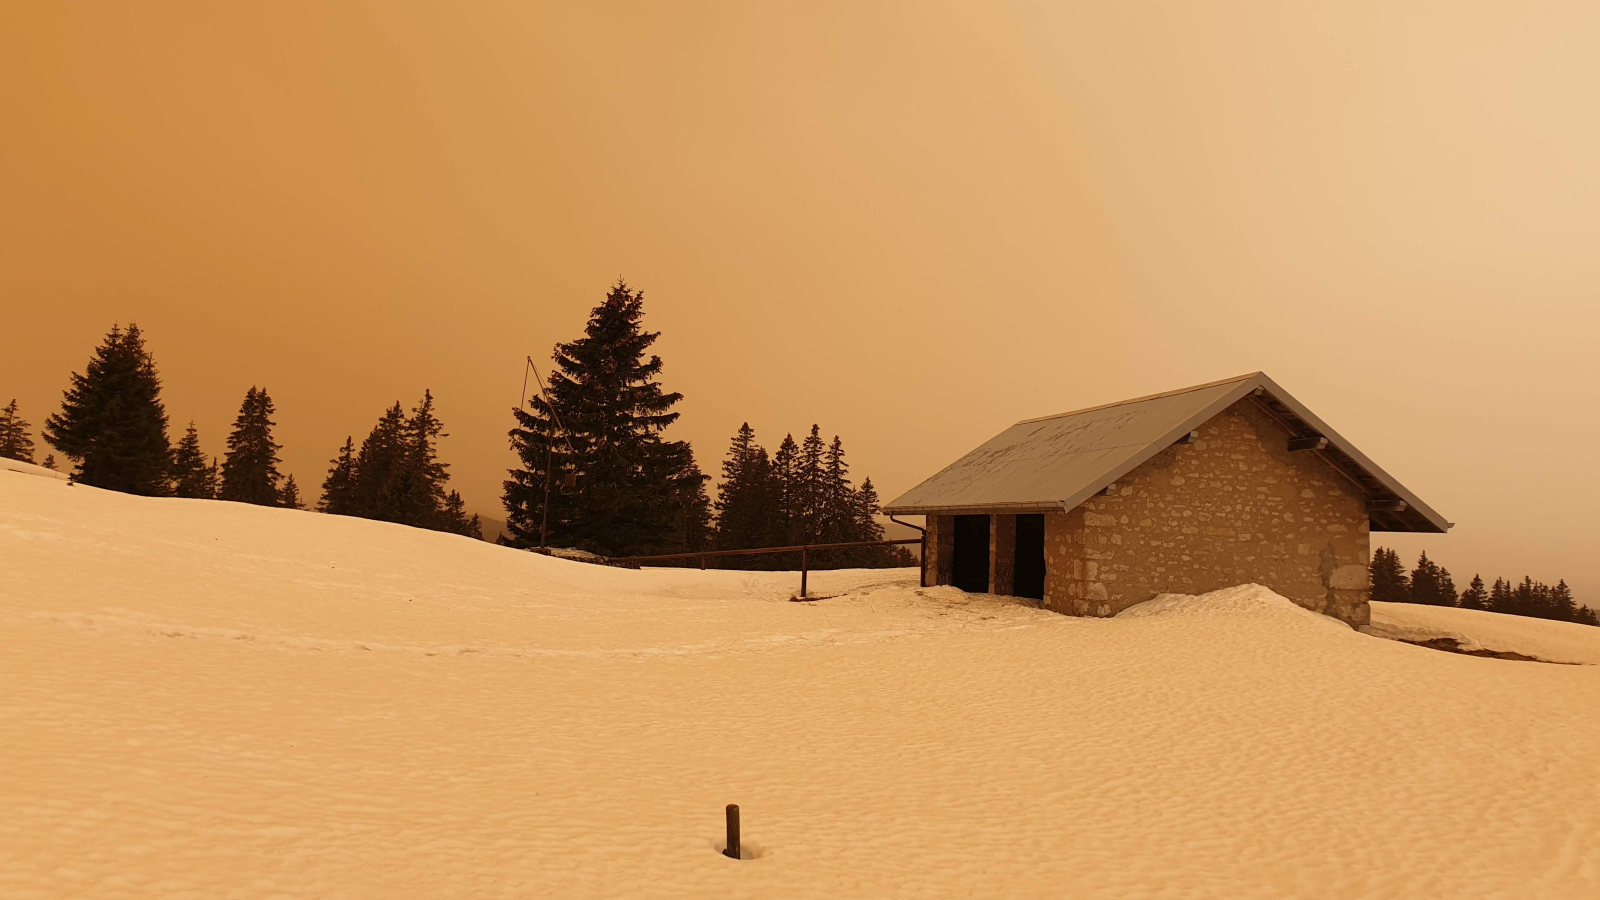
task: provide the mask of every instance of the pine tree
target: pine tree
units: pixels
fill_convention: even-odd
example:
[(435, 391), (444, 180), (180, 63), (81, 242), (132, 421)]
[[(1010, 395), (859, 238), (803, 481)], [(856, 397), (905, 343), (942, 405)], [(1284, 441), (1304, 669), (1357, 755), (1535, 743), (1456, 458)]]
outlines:
[(526, 548), (539, 545), (545, 509), (547, 459), (555, 459), (556, 471), (550, 474), (549, 545), (579, 548), (604, 555), (638, 555), (683, 549), (689, 541), (705, 539), (709, 508), (704, 489), (706, 478), (696, 466), (688, 443), (664, 441), (660, 434), (680, 416), (671, 410), (683, 395), (663, 391), (658, 379), (663, 365), (659, 356), (645, 356), (660, 334), (643, 330), (642, 295), (619, 281), (590, 315), (582, 338), (555, 346), (555, 368), (548, 381), (549, 403), (539, 393), (530, 398), (531, 412), (518, 408), (510, 438), (522, 464), (504, 484), (503, 501), (508, 514), (509, 543)]
[(357, 452), (350, 435), (330, 462), (317, 509), (325, 513), (357, 516), (481, 538), (481, 522), (476, 515), (468, 516), (458, 492), (446, 492), (449, 466), (438, 459), (438, 439), (448, 437), (436, 412), (432, 391), (427, 389), (408, 417), (399, 401), (385, 410)]
[(64, 393), (62, 411), (47, 418), (42, 437), (57, 450), (76, 461), (74, 481), (128, 493), (157, 496), (166, 493), (170, 448), (167, 433), (167, 418), (160, 396), (160, 380), (137, 325), (131, 324), (126, 331), (115, 326), (95, 352), (83, 374), (72, 373), (70, 386)]
[(280, 505), (282, 476), (278, 469), (280, 445), (275, 442), (272, 435), (274, 406), (266, 390), (252, 386), (247, 392), (227, 441), (228, 450), (222, 465), (219, 499), (268, 506)]
[(290, 474), (287, 478), (280, 492), (277, 505), (290, 509), (304, 510), (305, 506), (301, 498), (294, 476)]
[[(744, 549), (772, 546), (772, 525), (776, 513), (772, 467), (765, 450), (755, 442), (755, 432), (747, 422), (742, 424), (731, 440), (727, 456), (722, 465), (722, 480), (717, 489), (715, 544), (720, 549)], [(759, 557), (732, 557), (726, 564), (737, 566), (752, 565)]]
[(866, 540), (858, 536), (858, 520), (855, 507), (855, 493), (848, 475), (849, 466), (845, 460), (841, 439), (836, 434), (824, 455), (823, 466), (823, 513), (819, 527), (824, 542), (838, 542)]
[(1488, 609), (1488, 594), (1481, 576), (1475, 574), (1468, 589), (1461, 594), (1459, 605), (1462, 609), (1483, 610)]
[(0, 410), (0, 458), (7, 458), (29, 463), (34, 463), (34, 445), (28, 430), (30, 425), (18, 415), (18, 402), (13, 398), (7, 406)]
[(711, 503), (705, 487), (710, 478), (701, 474), (687, 441), (665, 446), (651, 457), (643, 472), (648, 481), (662, 485), (661, 502), (666, 513), (666, 529), (660, 545), (684, 551), (708, 549), (712, 546)]
[(1551, 617), (1563, 621), (1576, 621), (1577, 613), (1577, 606), (1570, 588), (1562, 578), (1550, 592), (1550, 599)]
[(792, 545), (802, 542), (803, 530), (800, 525), (804, 512), (799, 466), (799, 446), (790, 434), (786, 434), (772, 458), (776, 506), (775, 545)]
[(400, 505), (396, 498), (397, 489), (406, 461), (406, 417), (402, 405), (397, 401), (385, 411), (362, 444), (355, 460), (348, 514), (385, 521), (398, 521)]
[(1450, 572), (1442, 567), (1437, 567), (1437, 578), (1438, 586), (1436, 596), (1437, 605), (1448, 606), (1455, 606), (1458, 598), (1458, 592)]
[(820, 430), (818, 424), (813, 424), (807, 437), (802, 441), (798, 461), (798, 473), (799, 499), (797, 503), (799, 518), (799, 537), (803, 543), (821, 542), (821, 528), (826, 515), (826, 481), (823, 461), (825, 444), (820, 436)]
[(1411, 597), (1411, 587), (1398, 555), (1394, 550), (1383, 547), (1379, 547), (1374, 550), (1371, 566), (1371, 600), (1381, 602), (1409, 602)]
[(57, 470), (58, 466), (55, 458), (53, 454), (47, 454), (41, 464), (45, 468), (53, 471)]
[(354, 497), (355, 475), (355, 450), (352, 436), (348, 436), (338, 454), (330, 463), (330, 469), (322, 484), (322, 496), (315, 508), (321, 512), (339, 515), (352, 515), (356, 513)]
[(1525, 577), (1525, 585), (1519, 586), (1519, 590), (1526, 589), (1526, 611), (1524, 615), (1543, 618), (1553, 618), (1551, 602), (1551, 590), (1548, 585)]
[(480, 517), (476, 514), (468, 516), (465, 511), (465, 504), (459, 493), (452, 489), (445, 499), (438, 530), (469, 536), (479, 540), (483, 539)]
[(445, 487), (448, 466), (437, 459), (437, 439), (445, 436), (442, 424), (434, 412), (434, 402), (430, 390), (425, 390), (424, 396), (401, 426), (397, 463), (392, 473), (388, 491), (389, 506), (383, 519), (416, 527), (449, 529), (441, 519), (446, 501)]
[(1493, 612), (1505, 614), (1517, 614), (1514, 599), (1508, 582), (1502, 578), (1497, 578), (1491, 589), (1488, 604), (1488, 609)]
[(183, 498), (216, 499), (208, 475), (208, 465), (200, 446), (195, 424), (192, 420), (188, 425), (184, 435), (173, 449), (168, 472), (171, 495)]
[(1525, 576), (1522, 582), (1512, 590), (1512, 605), (1517, 615), (1530, 616), (1537, 616), (1541, 615), (1532, 580), (1530, 576)]
[(221, 491), (222, 480), (220, 463), (217, 457), (213, 456), (210, 464), (205, 472), (204, 487), (206, 497), (213, 499), (217, 498)]
[[(860, 489), (854, 493), (857, 522), (855, 539), (865, 541), (885, 540), (883, 527), (877, 520), (880, 511), (878, 495), (870, 477), (864, 479)], [(874, 568), (915, 566), (916, 558), (902, 545), (873, 548), (862, 548), (860, 566)]]
[(1427, 605), (1439, 605), (1440, 583), (1438, 566), (1429, 560), (1424, 550), (1419, 557), (1417, 565), (1412, 571), (1409, 579), (1411, 587), (1409, 602)]
[(1600, 626), (1600, 618), (1593, 609), (1585, 605), (1578, 607), (1575, 619), (1576, 622), (1591, 626)]

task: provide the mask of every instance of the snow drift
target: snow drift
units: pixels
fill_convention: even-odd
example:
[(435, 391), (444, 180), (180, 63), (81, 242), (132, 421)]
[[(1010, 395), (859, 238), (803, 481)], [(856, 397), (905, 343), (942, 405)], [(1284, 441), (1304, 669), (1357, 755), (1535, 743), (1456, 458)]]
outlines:
[[(1197, 598), (1163, 597), (1107, 620), (1069, 618), (947, 588), (919, 590), (910, 572), (813, 573), (815, 587), (837, 598), (796, 605), (792, 574), (615, 569), (553, 559), (382, 523), (216, 502), (136, 498), (0, 471), (0, 897), (1102, 896), (1191, 897), (1600, 896), (1600, 779), (1593, 778), (1600, 738), (1600, 669), (1457, 656), (1363, 635), (1250, 585)], [(725, 803), (739, 802), (756, 858), (735, 862), (716, 853)], [(1523, 627), (1482, 613), (1452, 624), (1482, 640)], [(1593, 659), (1600, 635), (1563, 637)]]

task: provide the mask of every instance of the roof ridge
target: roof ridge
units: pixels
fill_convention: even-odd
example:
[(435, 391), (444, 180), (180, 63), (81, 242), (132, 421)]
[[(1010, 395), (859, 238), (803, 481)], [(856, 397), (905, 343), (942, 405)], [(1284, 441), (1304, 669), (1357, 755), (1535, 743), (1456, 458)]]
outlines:
[(1114, 407), (1153, 400), (1244, 381), (1264, 375), (1263, 371), (1255, 371), (1238, 376), (1149, 395), (1069, 411), (1050, 415), (1020, 420), (1014, 424), (1018, 425), (1029, 424), (1106, 409)]

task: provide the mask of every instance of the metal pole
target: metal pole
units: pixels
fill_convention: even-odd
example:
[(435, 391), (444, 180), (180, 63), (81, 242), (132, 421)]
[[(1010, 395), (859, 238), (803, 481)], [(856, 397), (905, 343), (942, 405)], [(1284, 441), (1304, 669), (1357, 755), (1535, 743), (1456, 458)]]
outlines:
[(547, 436), (547, 456), (546, 475), (544, 489), (544, 499), (542, 512), (540, 551), (547, 551), (547, 535), (553, 463), (553, 436)]
[(733, 859), (741, 859), (739, 808), (737, 804), (727, 804), (726, 809), (726, 846), (722, 854)]

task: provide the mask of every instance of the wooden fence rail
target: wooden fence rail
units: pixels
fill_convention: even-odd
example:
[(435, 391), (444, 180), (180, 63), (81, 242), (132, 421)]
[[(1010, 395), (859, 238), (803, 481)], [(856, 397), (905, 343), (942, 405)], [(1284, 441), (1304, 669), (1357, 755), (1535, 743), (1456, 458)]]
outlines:
[[(707, 560), (713, 558), (799, 552), (801, 560), (801, 578), (800, 599), (807, 599), (809, 562), (808, 557), (811, 551), (923, 544), (925, 538), (808, 544), (777, 547), (704, 551), (607, 559), (608, 563), (632, 566), (650, 563), (698, 559), (701, 569), (707, 568)], [(925, 579), (919, 578), (919, 585)]]

